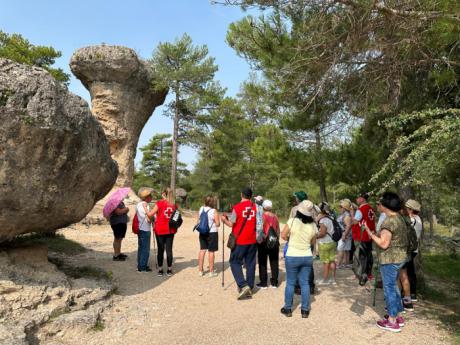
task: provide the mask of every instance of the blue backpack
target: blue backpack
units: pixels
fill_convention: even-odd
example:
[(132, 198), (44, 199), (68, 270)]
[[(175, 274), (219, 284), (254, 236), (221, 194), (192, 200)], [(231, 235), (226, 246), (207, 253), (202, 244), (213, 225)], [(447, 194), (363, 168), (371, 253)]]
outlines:
[(208, 211), (204, 211), (204, 208), (200, 215), (199, 222), (196, 228), (199, 233), (205, 235), (209, 233), (210, 231), (210, 229), (208, 217), (208, 213), (211, 209), (211, 207)]

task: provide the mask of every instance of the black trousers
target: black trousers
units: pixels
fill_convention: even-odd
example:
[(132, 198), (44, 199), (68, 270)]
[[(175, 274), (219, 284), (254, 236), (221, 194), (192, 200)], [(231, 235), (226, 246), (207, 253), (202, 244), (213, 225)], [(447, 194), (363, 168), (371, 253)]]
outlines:
[(259, 272), (260, 284), (263, 286), (267, 286), (268, 275), (267, 272), (267, 258), (269, 259), (271, 272), (271, 277), (270, 281), (272, 286), (278, 286), (279, 266), (279, 245), (272, 249), (268, 249), (265, 243), (257, 244), (258, 252), (258, 258)]
[(362, 264), (362, 265), (365, 269), (364, 271), (367, 275), (368, 276), (372, 274), (373, 259), (372, 252), (372, 241), (361, 242), (361, 246), (358, 247), (360, 251), (359, 252), (359, 258)]
[(167, 263), (168, 267), (172, 267), (173, 259), (173, 253), (172, 248), (173, 246), (174, 234), (168, 234), (166, 235), (156, 235), (156, 239), (158, 248), (158, 252), (157, 257), (158, 265), (161, 269), (163, 266), (164, 257), (164, 253), (166, 250), (167, 259)]
[(410, 294), (412, 295), (416, 295), (416, 289), (417, 281), (415, 267), (414, 263), (414, 259), (417, 255), (417, 253), (412, 253), (411, 256), (411, 260), (405, 264), (404, 268), (406, 268), (410, 285)]

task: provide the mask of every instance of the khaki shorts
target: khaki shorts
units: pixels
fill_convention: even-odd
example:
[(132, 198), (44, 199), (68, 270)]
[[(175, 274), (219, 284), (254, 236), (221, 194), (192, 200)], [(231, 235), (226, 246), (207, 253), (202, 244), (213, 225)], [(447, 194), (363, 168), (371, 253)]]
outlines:
[(336, 252), (337, 250), (336, 246), (337, 247), (335, 242), (333, 242), (329, 243), (319, 244), (319, 249), (320, 261), (323, 263), (331, 263), (335, 261)]

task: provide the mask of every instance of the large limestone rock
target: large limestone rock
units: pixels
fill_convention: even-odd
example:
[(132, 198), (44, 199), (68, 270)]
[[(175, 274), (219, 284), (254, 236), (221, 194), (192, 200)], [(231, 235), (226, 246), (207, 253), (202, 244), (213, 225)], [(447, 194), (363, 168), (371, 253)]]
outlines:
[(18, 234), (30, 232), (46, 232), (70, 225), (84, 218), (98, 200), (102, 198), (112, 188), (117, 176), (117, 166), (110, 156), (107, 140), (99, 123), (92, 115), (86, 102), (79, 97), (72, 94), (43, 69), (20, 64), (4, 59), (0, 59), (0, 241), (11, 238)]
[(92, 103), (92, 111), (102, 125), (110, 144), (110, 151), (113, 158), (117, 161), (119, 168), (119, 175), (116, 186), (131, 186), (134, 170), (134, 160), (139, 137), (145, 124), (152, 114), (155, 108), (163, 103), (167, 94), (167, 90), (159, 92), (153, 90), (152, 86), (155, 79), (154, 74), (145, 61), (141, 60), (133, 50), (125, 47), (119, 46), (98, 45), (79, 49), (73, 55), (70, 62), (71, 70), (90, 92)]

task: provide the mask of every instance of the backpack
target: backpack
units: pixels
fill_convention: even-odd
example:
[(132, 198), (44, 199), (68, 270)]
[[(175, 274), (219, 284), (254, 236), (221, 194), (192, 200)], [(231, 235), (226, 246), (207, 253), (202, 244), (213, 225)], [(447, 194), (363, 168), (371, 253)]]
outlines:
[(406, 222), (407, 230), (407, 253), (410, 254), (417, 250), (418, 246), (418, 242), (416, 233), (415, 229), (410, 220), (411, 219), (407, 217), (403, 217), (405, 224)]
[(337, 221), (337, 220), (329, 216), (326, 217), (331, 220), (333, 224), (333, 233), (331, 236), (328, 232), (327, 234), (331, 237), (334, 242), (339, 242), (342, 237), (343, 231), (342, 227), (340, 225)]
[(175, 209), (170, 219), (169, 220), (169, 228), (172, 229), (176, 230), (182, 225), (183, 221), (181, 214), (178, 209)]
[(277, 234), (275, 230), (271, 225), (270, 227), (267, 234), (266, 241), (266, 245), (267, 249), (274, 249), (278, 244), (278, 238)]
[(209, 233), (210, 232), (210, 228), (209, 223), (208, 214), (211, 209), (211, 207), (208, 211), (204, 211), (204, 207), (202, 211), (200, 214), (199, 222), (197, 226), (196, 225), (196, 229), (200, 234), (205, 235)]
[(133, 219), (132, 224), (132, 232), (137, 235), (138, 235), (139, 231), (139, 220), (137, 215), (137, 211)]

